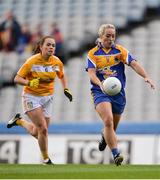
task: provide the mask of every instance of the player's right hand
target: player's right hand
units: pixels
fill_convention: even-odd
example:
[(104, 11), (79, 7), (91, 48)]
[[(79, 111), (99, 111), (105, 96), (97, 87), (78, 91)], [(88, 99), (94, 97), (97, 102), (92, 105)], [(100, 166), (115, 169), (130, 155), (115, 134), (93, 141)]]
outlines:
[(36, 78), (34, 79), (29, 81), (29, 82), (28, 86), (32, 88), (38, 88), (39, 84), (39, 82), (40, 78)]
[(101, 91), (105, 94), (106, 94), (104, 90), (103, 84), (104, 80), (103, 80), (100, 85), (99, 88), (100, 86)]
[(104, 88), (102, 84), (100, 87), (100, 88), (103, 93), (106, 94), (106, 91), (105, 93)]

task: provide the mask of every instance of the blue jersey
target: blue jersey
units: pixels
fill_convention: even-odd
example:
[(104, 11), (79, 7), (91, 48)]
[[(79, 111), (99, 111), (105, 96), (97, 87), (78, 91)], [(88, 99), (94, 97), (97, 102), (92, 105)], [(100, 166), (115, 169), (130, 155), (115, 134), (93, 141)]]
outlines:
[[(106, 49), (102, 47), (100, 48), (97, 46), (91, 49), (88, 54), (87, 61), (87, 65), (86, 69), (93, 68), (95, 68), (97, 77), (102, 81), (106, 79), (107, 77), (112, 76), (116, 77), (121, 81), (122, 85), (122, 89), (124, 89), (126, 81), (125, 72), (125, 64), (129, 65), (134, 58), (133, 57), (129, 52), (129, 51), (120, 45), (119, 44), (115, 44), (107, 51)], [(92, 86), (91, 90), (99, 90), (100, 88), (100, 87), (91, 82)]]

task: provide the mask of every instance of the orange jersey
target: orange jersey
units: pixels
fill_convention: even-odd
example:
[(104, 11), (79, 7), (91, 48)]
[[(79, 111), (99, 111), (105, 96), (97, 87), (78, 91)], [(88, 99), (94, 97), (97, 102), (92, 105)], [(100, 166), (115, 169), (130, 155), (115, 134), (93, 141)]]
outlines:
[(57, 57), (53, 55), (47, 61), (44, 59), (43, 58), (40, 53), (35, 55), (34, 55), (28, 59), (27, 60), (19, 70), (17, 74), (22, 77), (26, 79), (31, 80), (35, 78), (40, 78), (39, 88), (32, 88), (28, 86), (25, 86), (24, 88), (24, 92), (27, 93), (39, 96), (45, 96), (53, 94), (54, 90), (54, 81), (57, 75), (60, 80), (64, 75), (63, 68), (63, 64), (58, 57)]

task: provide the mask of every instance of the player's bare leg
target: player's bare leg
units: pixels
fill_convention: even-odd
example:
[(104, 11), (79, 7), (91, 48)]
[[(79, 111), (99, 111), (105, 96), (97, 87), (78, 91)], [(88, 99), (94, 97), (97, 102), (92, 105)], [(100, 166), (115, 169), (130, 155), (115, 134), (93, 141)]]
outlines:
[(96, 106), (96, 110), (100, 116), (103, 121), (104, 125), (104, 137), (108, 145), (111, 149), (117, 147), (117, 141), (116, 136), (114, 130), (113, 117), (111, 108), (111, 104), (108, 102), (103, 102), (101, 103)]
[(98, 113), (103, 121), (104, 125), (104, 137), (105, 141), (108, 145), (112, 152), (115, 162), (116, 165), (120, 165), (122, 163), (123, 159), (122, 155), (121, 157), (119, 151), (117, 147), (117, 140), (114, 128), (113, 118), (111, 104), (108, 102), (103, 102), (99, 104), (96, 107), (96, 109)]
[(36, 126), (38, 134), (38, 141), (40, 149), (41, 152), (44, 160), (44, 162), (49, 160), (48, 149), (48, 125), (44, 116), (43, 111), (41, 107), (37, 108), (31, 111), (27, 112), (28, 117), (29, 117), (35, 126)]
[[(7, 127), (8, 128), (10, 128), (14, 126), (20, 126), (24, 128), (33, 136), (37, 139), (38, 139), (39, 146), (44, 160), (43, 164), (53, 164), (49, 158), (48, 153), (48, 127), (50, 120), (50, 118), (45, 118), (43, 114), (41, 113), (42, 111), (41, 107), (36, 109), (29, 112), (27, 112), (27, 114), (32, 121), (33, 122), (29, 122), (23, 119), (19, 113), (17, 114), (8, 122)], [(38, 112), (38, 117), (37, 115)]]
[[(104, 137), (104, 128), (101, 133), (101, 140), (99, 141), (99, 145), (98, 148), (99, 146), (99, 151), (104, 151), (107, 145), (107, 144)], [(120, 114), (113, 114), (114, 129), (116, 131), (118, 124), (120, 120), (121, 116)]]
[(18, 113), (8, 122), (7, 127), (8, 128), (12, 128), (14, 126), (20, 126), (26, 129), (31, 135), (37, 139), (38, 135), (37, 129), (33, 123), (31, 122), (29, 122), (25, 120), (21, 117), (20, 113)]

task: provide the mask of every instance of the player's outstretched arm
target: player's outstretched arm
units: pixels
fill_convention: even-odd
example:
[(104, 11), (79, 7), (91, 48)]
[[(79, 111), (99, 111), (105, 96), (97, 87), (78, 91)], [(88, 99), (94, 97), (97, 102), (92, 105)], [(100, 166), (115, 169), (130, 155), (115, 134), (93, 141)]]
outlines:
[(154, 88), (155, 90), (155, 84), (154, 83), (149, 76), (145, 70), (137, 61), (133, 60), (130, 65), (135, 72), (144, 78), (145, 82), (149, 84), (153, 90)]

